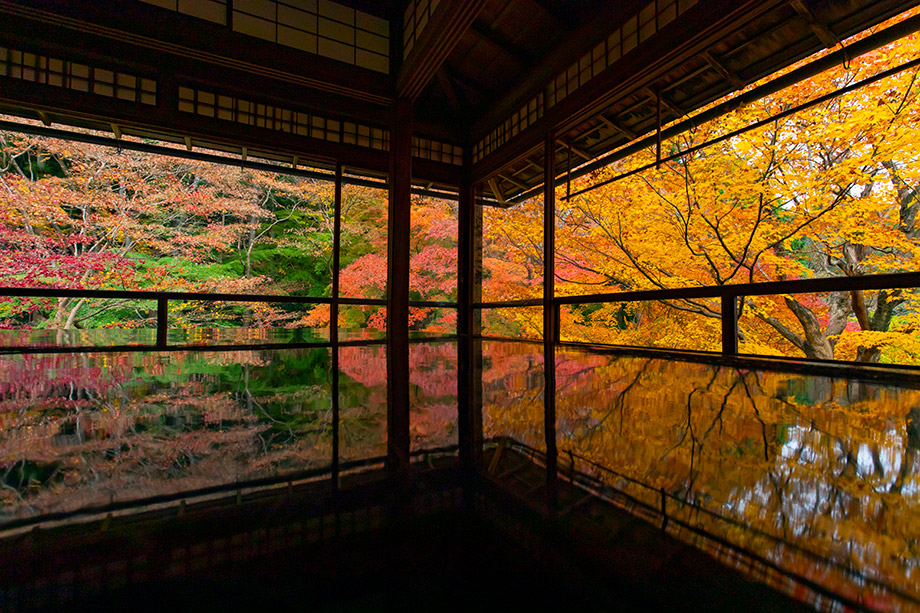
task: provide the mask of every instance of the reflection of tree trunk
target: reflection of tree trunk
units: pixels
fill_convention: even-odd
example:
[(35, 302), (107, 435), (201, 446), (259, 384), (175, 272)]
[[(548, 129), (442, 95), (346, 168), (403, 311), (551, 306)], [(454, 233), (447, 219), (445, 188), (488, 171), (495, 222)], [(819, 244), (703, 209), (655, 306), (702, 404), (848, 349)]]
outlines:
[(890, 489), (892, 493), (901, 494), (904, 482), (911, 476), (912, 467), (916, 460), (920, 446), (920, 406), (915, 406), (909, 412), (906, 418), (906, 442), (899, 472), (897, 479)]
[[(874, 396), (873, 390), (878, 389), (873, 385), (867, 385), (865, 382), (857, 380), (847, 380), (846, 385), (846, 393), (847, 403), (851, 406), (858, 403), (871, 401)], [(833, 401), (833, 397), (827, 400)]]

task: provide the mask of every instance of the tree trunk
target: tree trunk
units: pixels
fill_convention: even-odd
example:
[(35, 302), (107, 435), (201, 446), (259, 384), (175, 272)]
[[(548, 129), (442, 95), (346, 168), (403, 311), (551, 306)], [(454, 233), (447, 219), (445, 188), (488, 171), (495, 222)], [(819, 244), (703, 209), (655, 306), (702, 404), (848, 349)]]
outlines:
[[(885, 332), (889, 329), (896, 307), (904, 302), (900, 290), (880, 290), (878, 296), (875, 310), (866, 328), (860, 319), (860, 323), (863, 330)], [(856, 361), (877, 364), (881, 355), (881, 350), (876, 347), (868, 347), (860, 346), (857, 351)]]

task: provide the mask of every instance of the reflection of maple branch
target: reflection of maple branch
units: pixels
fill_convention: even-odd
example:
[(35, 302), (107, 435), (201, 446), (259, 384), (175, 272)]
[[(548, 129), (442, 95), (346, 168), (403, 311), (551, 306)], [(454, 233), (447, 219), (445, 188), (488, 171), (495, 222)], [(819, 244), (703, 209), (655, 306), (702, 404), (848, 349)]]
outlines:
[[(669, 448), (661, 458), (661, 461), (665, 460), (670, 454), (673, 451), (682, 445), (687, 436), (687, 433), (690, 432), (692, 441), (696, 440), (692, 432), (692, 423), (691, 419), (692, 411), (691, 403), (693, 394), (699, 391), (704, 391), (704, 388), (696, 387), (687, 395), (687, 428), (682, 430), (676, 443)], [(711, 387), (718, 373), (718, 369), (713, 369), (711, 378), (706, 387), (707, 391)]]
[(743, 385), (745, 393), (751, 404), (754, 410), (756, 418), (761, 424), (762, 430), (762, 438), (764, 449), (764, 460), (769, 462), (768, 448), (767, 425), (761, 416), (755, 400), (748, 386), (747, 381), (744, 375), (741, 371), (736, 369), (736, 372)]
[[(595, 433), (599, 432), (606, 421), (615, 410), (619, 410), (620, 420), (619, 434), (623, 435), (623, 430), (626, 394), (634, 387), (638, 384), (641, 378), (646, 372), (651, 360), (646, 359), (633, 379), (614, 399), (610, 410), (593, 426), (588, 429), (590, 433), (590, 437), (593, 437)], [(617, 381), (611, 382), (606, 386), (608, 389), (621, 380), (619, 378)]]
[(710, 426), (705, 432), (701, 439), (706, 440), (718, 421), (719, 425), (719, 433), (721, 436), (723, 424), (722, 415), (727, 407), (728, 399), (739, 383), (736, 378), (735, 380), (729, 389), (724, 395), (718, 412), (714, 417)]

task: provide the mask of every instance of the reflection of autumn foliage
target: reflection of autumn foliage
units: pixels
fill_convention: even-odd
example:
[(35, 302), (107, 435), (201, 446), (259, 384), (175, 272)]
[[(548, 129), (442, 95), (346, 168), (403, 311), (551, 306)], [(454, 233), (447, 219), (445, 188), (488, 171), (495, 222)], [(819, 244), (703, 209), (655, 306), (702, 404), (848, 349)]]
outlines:
[[(569, 451), (646, 483), (655, 489), (645, 490), (603, 472), (596, 474), (658, 508), (658, 487), (681, 500), (738, 520), (746, 525), (802, 545), (919, 597), (912, 576), (920, 556), (920, 390), (860, 381), (727, 368), (694, 363), (559, 350), (556, 360), (556, 431), (560, 457), (565, 460)], [(484, 436), (508, 436), (543, 449), (543, 380), (541, 359), (533, 344), (484, 342)], [(798, 563), (770, 542), (754, 537), (750, 531), (680, 508), (675, 501), (671, 512), (767, 556)], [(839, 574), (820, 579), (855, 597), (852, 583)], [(817, 579), (817, 566), (804, 564), (794, 570)], [(578, 468), (591, 471), (590, 466), (581, 462)]]
[(387, 388), (386, 350), (384, 345), (368, 345), (364, 346), (344, 346), (338, 348), (339, 369), (341, 373), (339, 385), (340, 419), (340, 459), (345, 461), (386, 455), (387, 428), (386, 423)]
[(410, 433), (413, 449), (421, 449), (446, 446), (457, 443), (457, 343), (427, 343), (411, 345), (409, 354), (410, 368)]
[[(457, 348), (455, 343), (419, 343), (410, 345), (410, 433), (413, 449), (433, 448), (456, 444), (457, 394)], [(385, 346), (339, 347), (340, 369), (343, 375), (369, 392), (368, 397), (360, 402), (349, 401), (348, 407), (342, 406), (342, 430), (349, 428), (349, 422), (354, 416), (357, 428), (367, 428), (367, 417), (371, 415), (382, 433), (374, 443), (379, 450), (386, 439), (386, 392), (387, 388), (386, 351)], [(344, 391), (352, 383), (345, 381), (340, 383)]]
[(328, 381), (329, 349), (310, 349), (279, 352), (250, 352), (139, 354), (63, 354), (47, 356), (10, 356), (0, 360), (0, 472), (0, 515), (11, 517), (186, 490), (313, 467), (327, 466), (331, 461), (331, 407)]
[(544, 382), (543, 356), (536, 344), (483, 341), (483, 370), (482, 374), (483, 400), (483, 437), (508, 436), (539, 449), (545, 449), (545, 438), (543, 426), (544, 412), (543, 396)]

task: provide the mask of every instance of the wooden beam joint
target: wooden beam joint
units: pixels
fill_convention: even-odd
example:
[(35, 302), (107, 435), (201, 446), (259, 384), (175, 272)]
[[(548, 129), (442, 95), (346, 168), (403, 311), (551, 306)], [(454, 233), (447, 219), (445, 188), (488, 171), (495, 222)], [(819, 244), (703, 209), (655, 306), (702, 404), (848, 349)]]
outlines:
[(835, 35), (831, 32), (827, 25), (819, 21), (805, 4), (800, 0), (791, 0), (790, 4), (793, 8), (809, 26), (820, 41), (824, 44), (826, 48), (830, 49), (838, 45), (839, 41)]
[(399, 71), (396, 88), (399, 98), (411, 103), (417, 98), (442, 66), (451, 52), (462, 37), (469, 29), (485, 4), (485, 0), (468, 0), (463, 2), (442, 2), (431, 16), (426, 26)]

